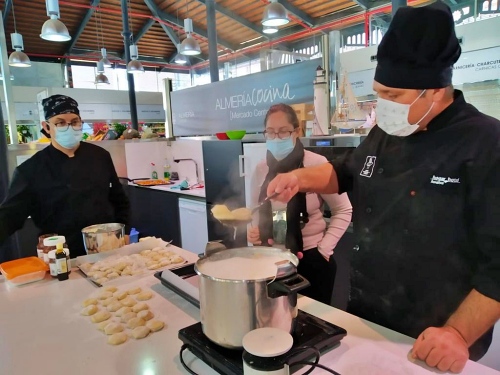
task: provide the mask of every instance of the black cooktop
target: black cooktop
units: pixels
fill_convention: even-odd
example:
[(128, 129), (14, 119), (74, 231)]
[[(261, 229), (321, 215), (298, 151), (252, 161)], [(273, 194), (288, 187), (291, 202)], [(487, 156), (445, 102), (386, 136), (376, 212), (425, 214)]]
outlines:
[[(221, 374), (226, 375), (243, 375), (242, 350), (235, 350), (227, 349), (215, 344), (206, 337), (203, 333), (201, 324), (200, 322), (180, 330), (178, 336), (181, 341), (185, 344), (191, 352)], [(293, 334), (294, 343), (290, 353), (295, 348), (307, 346), (308, 347), (313, 346), (321, 352), (325, 351), (338, 345), (341, 339), (347, 334), (346, 330), (300, 310), (299, 310)], [(311, 351), (301, 351), (287, 358), (296, 361), (306, 360), (315, 357)]]

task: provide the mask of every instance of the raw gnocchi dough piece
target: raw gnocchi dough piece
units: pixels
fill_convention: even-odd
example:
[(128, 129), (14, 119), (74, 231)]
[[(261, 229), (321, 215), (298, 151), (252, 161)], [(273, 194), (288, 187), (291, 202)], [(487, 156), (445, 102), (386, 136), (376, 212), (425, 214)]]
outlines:
[(171, 262), (175, 264), (184, 262), (184, 259), (181, 257), (177, 255), (171, 258)]
[(122, 271), (121, 275), (123, 276), (132, 275), (132, 269), (131, 267), (127, 267)]
[(157, 252), (158, 252), (164, 249), (162, 248), (164, 247), (156, 247), (151, 250)]
[(120, 317), (128, 313), (132, 312), (132, 308), (124, 306), (117, 311), (116, 311), (115, 315), (118, 317)]
[(107, 278), (111, 280), (119, 277), (121, 275), (117, 272), (112, 272), (108, 274), (107, 273)]
[(81, 315), (87, 316), (91, 316), (97, 313), (98, 311), (98, 309), (96, 305), (93, 304), (86, 307), (81, 311)]
[(132, 330), (132, 336), (136, 339), (140, 339), (144, 338), (149, 335), (150, 331), (151, 332), (150, 328), (149, 328), (145, 326), (138, 326)]
[(122, 323), (126, 323), (130, 320), (136, 317), (136, 313), (132, 312), (129, 312), (122, 315), (121, 320)]
[(98, 297), (99, 300), (104, 300), (109, 298), (113, 296), (113, 293), (108, 291), (105, 291), (101, 293)]
[(98, 303), (97, 299), (93, 298), (89, 298), (85, 300), (82, 303), (82, 307), (86, 307), (90, 305), (97, 305)]
[(143, 290), (139, 287), (134, 288), (130, 289), (127, 291), (129, 295), (134, 295), (139, 293)]
[(91, 316), (91, 321), (94, 323), (99, 323), (109, 319), (111, 316), (110, 312), (103, 310), (100, 311)]
[(162, 258), (163, 257), (159, 254), (154, 256), (153, 255), (152, 260), (153, 260), (157, 262), (161, 260)]
[(150, 270), (155, 270), (161, 267), (160, 263), (155, 262), (155, 263), (147, 267), (149, 271)]
[(151, 320), (146, 323), (146, 326), (151, 329), (152, 332), (156, 332), (164, 328), (165, 325), (164, 322), (163, 322), (159, 320)]
[(140, 252), (140, 255), (145, 256), (147, 256), (150, 252), (151, 254), (151, 250), (143, 250)]
[(150, 260), (146, 262), (146, 267), (148, 267), (156, 265), (158, 262), (154, 260)]
[(108, 321), (104, 321), (97, 324), (97, 329), (100, 331), (104, 332), (105, 328), (109, 323), (110, 325), (110, 322)]
[(127, 327), (131, 329), (133, 329), (140, 326), (144, 326), (146, 323), (143, 319), (136, 317), (133, 318), (127, 321)]
[(122, 344), (126, 342), (128, 338), (127, 334), (123, 332), (119, 332), (109, 336), (108, 339), (108, 344), (114, 345), (118, 345)]
[(113, 322), (107, 324), (104, 329), (104, 333), (107, 335), (112, 335), (123, 331), (124, 329), (122, 325), (118, 323), (113, 323)]
[(121, 262), (117, 264), (114, 268), (118, 271), (122, 271), (129, 265), (125, 262)]
[[(99, 284), (102, 285), (109, 281), (110, 280), (106, 277), (101, 277), (103, 278), (99, 278), (95, 281)], [(106, 293), (108, 293), (107, 291)]]
[(117, 287), (113, 286), (107, 286), (109, 287), (105, 287), (104, 290), (104, 291), (108, 291), (113, 293), (117, 291), (118, 289)]
[(128, 295), (129, 294), (125, 291), (121, 291), (123, 292), (116, 292), (114, 295), (114, 296), (117, 300), (121, 300), (125, 299)]
[(111, 297), (106, 299), (101, 302), (104, 307), (106, 307), (115, 302), (117, 302), (117, 299), (113, 297)]
[(136, 301), (132, 298), (128, 297), (120, 301), (123, 306), (130, 307), (134, 306), (136, 303)]
[(132, 309), (133, 312), (137, 313), (144, 310), (148, 310), (149, 308), (149, 307), (146, 303), (142, 302), (133, 306)]
[(115, 301), (107, 306), (107, 310), (110, 312), (115, 312), (122, 308), (123, 307), (122, 305), (119, 301)]
[(140, 293), (136, 296), (137, 301), (145, 301), (151, 299), (153, 297), (153, 293), (150, 291), (144, 291)]
[(151, 320), (154, 316), (154, 314), (149, 310), (142, 310), (144, 311), (140, 311), (137, 315), (137, 317), (142, 319), (146, 321), (147, 321)]

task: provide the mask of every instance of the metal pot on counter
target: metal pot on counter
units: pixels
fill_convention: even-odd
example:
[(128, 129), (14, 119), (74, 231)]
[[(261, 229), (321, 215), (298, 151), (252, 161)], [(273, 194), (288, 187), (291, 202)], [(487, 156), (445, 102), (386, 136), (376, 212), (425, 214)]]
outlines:
[(242, 345), (242, 340), (245, 334), (257, 328), (270, 327), (279, 328), (291, 333), (298, 313), (297, 300), (297, 292), (309, 286), (309, 282), (297, 273), (298, 257), (286, 250), (267, 247), (242, 247), (213, 253), (197, 261), (195, 265), (195, 271), (200, 276), (199, 283), (200, 309), (201, 321), (204, 334), (212, 341), (221, 346), (232, 349), (240, 349)]
[(87, 254), (98, 253), (117, 249), (125, 245), (125, 225), (120, 223), (106, 223), (102, 224), (98, 224), (86, 227), (82, 229), (82, 233), (84, 244)]

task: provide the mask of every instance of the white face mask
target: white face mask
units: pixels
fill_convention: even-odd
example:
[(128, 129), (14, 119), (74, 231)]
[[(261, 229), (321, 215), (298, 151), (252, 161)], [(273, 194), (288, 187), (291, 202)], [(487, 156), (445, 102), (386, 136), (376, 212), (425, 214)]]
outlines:
[(376, 111), (377, 125), (388, 134), (403, 137), (413, 134), (419, 127), (419, 123), (428, 115), (434, 106), (434, 101), (429, 109), (416, 124), (411, 124), (408, 122), (408, 118), (411, 106), (427, 91), (425, 90), (410, 104), (403, 104), (380, 98), (378, 97)]

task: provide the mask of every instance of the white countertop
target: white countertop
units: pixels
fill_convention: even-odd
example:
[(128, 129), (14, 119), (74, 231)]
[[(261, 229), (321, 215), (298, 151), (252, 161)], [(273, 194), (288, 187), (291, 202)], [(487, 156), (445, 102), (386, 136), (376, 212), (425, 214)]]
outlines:
[(129, 183), (130, 186), (134, 186), (147, 189), (151, 189), (170, 192), (172, 193), (176, 193), (181, 195), (185, 195), (202, 198), (205, 198), (205, 188), (197, 188), (189, 190), (172, 189), (172, 186), (176, 186), (180, 181), (174, 185), (168, 185), (148, 186), (146, 187), (137, 185), (132, 183)]
[[(199, 321), (199, 310), (188, 302), (165, 287), (153, 276), (148, 276), (129, 284), (151, 289), (158, 294), (148, 302), (158, 318), (166, 321), (168, 327), (142, 340), (132, 340), (120, 346), (107, 345), (105, 336), (94, 327), (87, 318), (80, 315), (80, 303), (99, 289), (81, 276), (79, 271), (73, 270), (68, 281), (60, 282), (47, 276), (45, 280), (21, 287), (12, 286), (0, 276), (0, 374), (19, 375), (43, 374), (66, 375), (102, 374), (113, 375), (134, 375), (187, 374), (180, 364), (179, 355), (181, 341), (176, 337), (180, 329)], [(331, 307), (301, 296), (298, 308), (347, 329), (348, 333), (339, 347), (323, 355), (320, 362), (344, 375), (355, 374), (413, 375), (439, 373), (435, 371), (429, 371), (421, 362), (415, 363), (408, 361), (407, 356), (414, 340)], [(186, 351), (184, 358), (194, 371), (202, 375), (216, 375), (215, 371)], [(463, 373), (467, 375), (482, 375), (499, 374), (499, 372), (476, 363), (469, 361)], [(197, 256), (187, 251), (175, 248), (177, 252), (190, 261), (195, 261)], [(315, 370), (312, 374), (322, 374), (323, 370)]]

